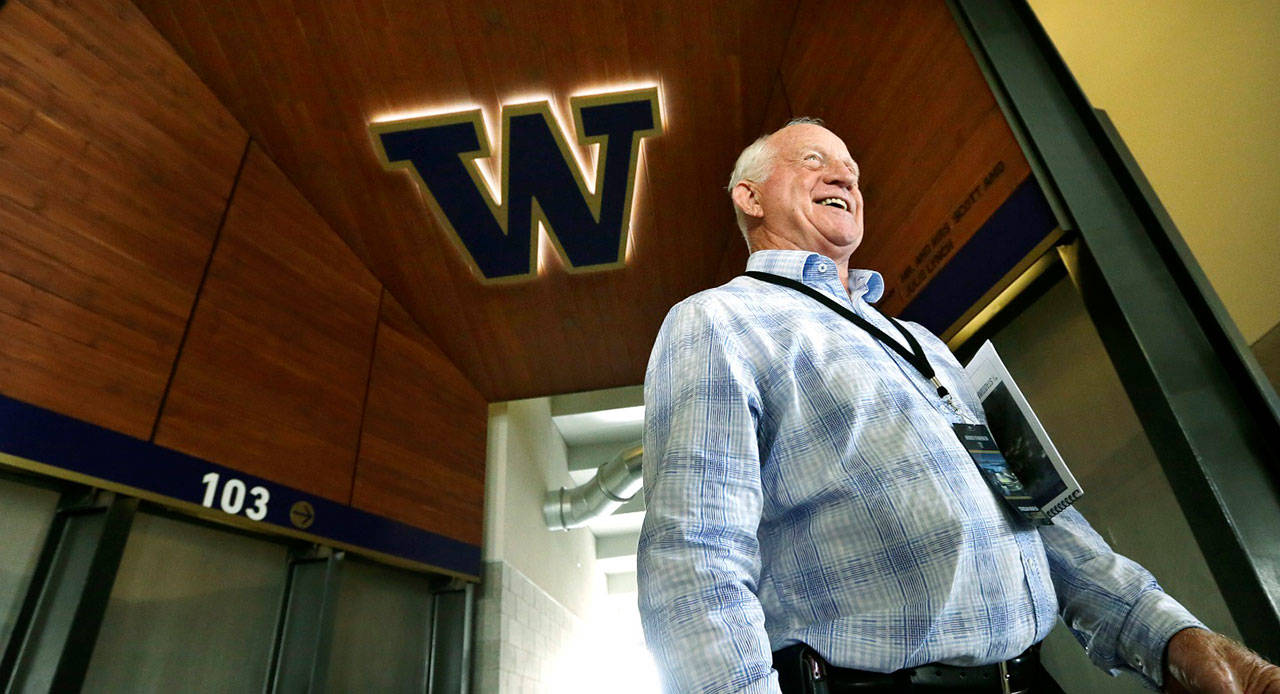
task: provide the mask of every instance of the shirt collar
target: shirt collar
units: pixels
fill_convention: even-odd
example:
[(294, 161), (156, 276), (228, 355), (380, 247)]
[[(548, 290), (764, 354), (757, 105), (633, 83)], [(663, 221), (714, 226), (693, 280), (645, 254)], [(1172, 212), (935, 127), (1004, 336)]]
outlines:
[[(843, 293), (835, 261), (821, 254), (800, 250), (781, 250), (772, 249), (753, 252), (748, 258), (747, 270), (766, 272), (797, 280), (813, 287), (832, 291), (833, 287)], [(880, 273), (870, 270), (850, 268), (849, 273), (850, 295), (870, 303), (878, 301), (884, 293), (884, 282)]]

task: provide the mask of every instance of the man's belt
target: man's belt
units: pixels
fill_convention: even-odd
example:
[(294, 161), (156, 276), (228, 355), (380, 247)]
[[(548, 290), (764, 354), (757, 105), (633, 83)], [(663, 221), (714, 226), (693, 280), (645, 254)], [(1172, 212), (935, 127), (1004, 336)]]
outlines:
[(1035, 691), (1040, 682), (1039, 644), (1034, 645), (1012, 659), (994, 664), (966, 667), (937, 664), (930, 664), (889, 673), (880, 673), (832, 666), (807, 644), (796, 644), (773, 653), (774, 668), (778, 671), (783, 691), (787, 694), (842, 694), (846, 692), (897, 692), (920, 691), (985, 692), (1011, 694)]

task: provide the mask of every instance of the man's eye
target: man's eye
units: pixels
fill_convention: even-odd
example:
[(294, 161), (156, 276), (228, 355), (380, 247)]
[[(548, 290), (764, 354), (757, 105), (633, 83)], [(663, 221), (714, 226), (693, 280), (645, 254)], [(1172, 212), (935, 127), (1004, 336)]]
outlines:
[(811, 164), (821, 164), (822, 160), (821, 156), (815, 153), (809, 153), (804, 156), (804, 162)]

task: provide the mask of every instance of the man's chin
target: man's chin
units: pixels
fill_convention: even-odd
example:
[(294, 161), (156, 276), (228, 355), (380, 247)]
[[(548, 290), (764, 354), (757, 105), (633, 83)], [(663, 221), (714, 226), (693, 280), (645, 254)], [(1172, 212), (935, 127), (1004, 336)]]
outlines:
[(833, 232), (823, 234), (830, 245), (846, 254), (851, 253), (859, 246), (863, 238), (862, 230), (834, 230)]

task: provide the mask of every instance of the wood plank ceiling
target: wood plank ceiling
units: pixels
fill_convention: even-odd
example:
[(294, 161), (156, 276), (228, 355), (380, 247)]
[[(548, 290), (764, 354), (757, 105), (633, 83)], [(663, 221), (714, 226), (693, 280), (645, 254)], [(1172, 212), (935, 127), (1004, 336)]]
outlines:
[[(967, 190), (999, 160), (1025, 164), (942, 0), (897, 3), (748, 0), (737, 2), (581, 0), (553, 3), (531, 0), (327, 0), (321, 3), (274, 0), (204, 3), (193, 0), (137, 0), (137, 4), (419, 325), (490, 401), (577, 391), (640, 383), (652, 338), (668, 308), (679, 299), (740, 272), (745, 254), (722, 186), (740, 148), (793, 113), (824, 116), (862, 162), (869, 206), (866, 257), (876, 269), (890, 270), (907, 249), (902, 240), (933, 232)], [(551, 98), (561, 114), (568, 114), (568, 98), (589, 88), (658, 83), (665, 113), (665, 134), (644, 142), (628, 265), (622, 270), (569, 275), (553, 255), (538, 278), (512, 284), (482, 285), (467, 267), (408, 175), (381, 168), (366, 130), (370, 122), (395, 114), (454, 106), (480, 106), (493, 121), (502, 103), (534, 96)], [(993, 210), (1007, 191), (987, 203)], [(1023, 176), (1008, 175), (1010, 189)]]

